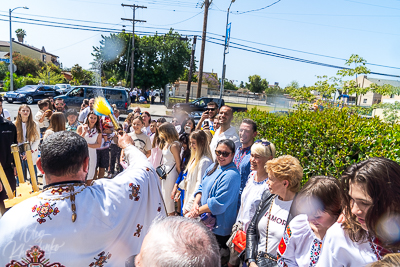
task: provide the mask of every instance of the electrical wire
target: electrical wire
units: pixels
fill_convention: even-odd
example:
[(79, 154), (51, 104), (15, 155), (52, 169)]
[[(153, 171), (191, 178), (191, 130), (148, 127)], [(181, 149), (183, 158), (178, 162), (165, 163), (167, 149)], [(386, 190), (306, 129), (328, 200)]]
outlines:
[(204, 12), (202, 11), (193, 16), (187, 19), (174, 23), (160, 25), (147, 23), (147, 24), (155, 26), (162, 26), (175, 25), (180, 23), (185, 22), (201, 14), (202, 13)]
[(236, 11), (238, 13), (230, 12), (233, 14), (239, 15), (247, 13), (254, 12), (258, 11), (263, 10), (272, 6), (280, 2), (282, 0), (279, 0), (265, 7), (257, 9), (246, 11), (242, 12)]

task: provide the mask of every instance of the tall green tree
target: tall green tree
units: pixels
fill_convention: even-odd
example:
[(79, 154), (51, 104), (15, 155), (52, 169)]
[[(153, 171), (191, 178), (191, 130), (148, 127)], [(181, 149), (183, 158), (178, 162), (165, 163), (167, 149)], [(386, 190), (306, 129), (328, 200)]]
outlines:
[(340, 79), (336, 77), (332, 77), (328, 78), (327, 74), (322, 76), (317, 76), (318, 81), (316, 82), (315, 83), (315, 90), (321, 94), (323, 98), (327, 99), (331, 99), (333, 94), (335, 93), (339, 84)]
[(45, 83), (45, 84), (52, 85), (60, 83), (63, 83), (65, 80), (64, 76), (61, 74), (52, 69), (51, 65), (46, 65), (42, 70), (37, 73), (37, 77)]
[[(142, 36), (144, 37), (135, 36), (135, 43), (134, 60), (135, 74), (134, 81), (136, 86), (147, 89), (153, 87), (162, 87), (167, 84), (175, 81), (184, 74), (185, 69), (189, 66), (191, 52), (190, 47), (189, 40), (182, 40), (181, 35), (171, 29), (166, 35)], [(107, 36), (103, 36), (99, 47), (93, 47), (95, 60), (103, 62), (103, 74), (107, 80), (113, 76), (116, 80), (120, 80), (124, 79), (130, 82), (131, 35), (124, 33), (120, 33)]]
[(227, 79), (225, 79), (224, 84), (225, 90), (238, 90), (238, 87), (232, 82)]
[(5, 62), (0, 62), (0, 80), (4, 80), (6, 76), (7, 76), (8, 68)]
[(260, 79), (262, 78), (258, 75), (253, 75), (248, 77), (249, 81), (249, 83), (246, 83), (246, 88), (250, 90), (251, 92), (256, 93), (260, 93), (264, 91), (268, 88), (268, 83), (266, 79)]
[(23, 43), (23, 40), (26, 35), (26, 34), (25, 30), (21, 29), (17, 29), (15, 32), (17, 36), (19, 42)]

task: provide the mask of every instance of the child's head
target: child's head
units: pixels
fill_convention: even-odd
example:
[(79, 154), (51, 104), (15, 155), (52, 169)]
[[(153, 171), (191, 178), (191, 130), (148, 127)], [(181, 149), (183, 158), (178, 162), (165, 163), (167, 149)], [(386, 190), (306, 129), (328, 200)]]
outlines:
[(67, 117), (67, 118), (69, 125), (71, 125), (75, 123), (78, 117), (78, 114), (75, 109), (68, 109), (66, 113)]
[(136, 134), (140, 134), (141, 132), (142, 127), (143, 129), (144, 123), (143, 118), (141, 116), (137, 116), (132, 122), (132, 127), (134, 130)]
[(39, 109), (44, 111), (48, 110), (50, 105), (50, 101), (47, 99), (43, 99), (45, 100), (40, 100), (38, 103), (38, 105)]
[(182, 134), (179, 138), (179, 142), (181, 143), (183, 150), (185, 150), (189, 149), (189, 134), (186, 133)]
[(150, 127), (151, 133), (155, 133), (157, 129), (157, 122), (154, 120), (153, 120), (150, 125)]

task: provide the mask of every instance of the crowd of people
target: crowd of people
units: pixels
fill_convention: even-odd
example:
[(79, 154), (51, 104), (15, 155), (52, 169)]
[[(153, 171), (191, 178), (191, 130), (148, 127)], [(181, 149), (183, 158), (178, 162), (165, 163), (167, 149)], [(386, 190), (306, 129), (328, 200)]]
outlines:
[(138, 88), (133, 88), (133, 89), (129, 91), (129, 96), (131, 100), (131, 103), (149, 103), (154, 104), (154, 102), (156, 98), (157, 95), (154, 89), (148, 89), (146, 90)]
[[(143, 112), (137, 106), (120, 126), (126, 134), (119, 137), (114, 131), (112, 123), (105, 117), (99, 117), (93, 111), (93, 99), (84, 101), (79, 112), (66, 108), (63, 102), (56, 98), (53, 109), (50, 100), (38, 101), (39, 111), (34, 117), (28, 105), (21, 105), (15, 125), (15, 143), (30, 142), (35, 161), (42, 135), (44, 147), (41, 154), (63, 138), (75, 140), (82, 148), (87, 147), (84, 155), (71, 148), (83, 165), (75, 170), (82, 178), (77, 190), (82, 190), (79, 186), (91, 188), (93, 198), (103, 207), (98, 216), (113, 217), (106, 220), (110, 230), (103, 233), (110, 240), (111, 231), (117, 237), (127, 232), (120, 227), (129, 225), (128, 235), (139, 237), (141, 232), (148, 233), (140, 249), (135, 245), (134, 253), (124, 253), (129, 256), (125, 266), (246, 266), (251, 267), (278, 266), (282, 267), (299, 266), (398, 266), (400, 245), (400, 165), (392, 160), (381, 158), (373, 158), (351, 165), (339, 179), (328, 176), (313, 176), (302, 186), (303, 168), (295, 155), (283, 155), (276, 157), (279, 152), (274, 144), (266, 139), (256, 139), (259, 127), (253, 120), (243, 119), (238, 130), (232, 125), (233, 111), (229, 106), (218, 107), (217, 103), (209, 102), (198, 123), (184, 113), (177, 114), (169, 123), (164, 117), (154, 121), (148, 112)], [(139, 212), (147, 223), (137, 221), (127, 206), (126, 212), (119, 213), (127, 203), (119, 191), (113, 186), (122, 184), (124, 177), (129, 180), (129, 199), (136, 201), (152, 200)], [(46, 161), (49, 155), (37, 161), (39, 171), (45, 174), (45, 180), (52, 185), (59, 175), (56, 162), (52, 167)], [(137, 175), (150, 171), (158, 181), (152, 191)], [(150, 228), (151, 215), (149, 207), (154, 204), (168, 219), (156, 221)], [(110, 246), (109, 250), (122, 248), (114, 244)], [(78, 137), (64, 134), (75, 131)], [(140, 94), (131, 94), (132, 102)], [(25, 167), (26, 162), (22, 153), (21, 159)], [(98, 179), (108, 177), (110, 182)], [(94, 205), (91, 214), (98, 208)], [(12, 186), (15, 190), (15, 177)], [(379, 260), (383, 265), (376, 265)], [(1, 194), (5, 197), (4, 189)], [(88, 232), (93, 230), (81, 229)]]

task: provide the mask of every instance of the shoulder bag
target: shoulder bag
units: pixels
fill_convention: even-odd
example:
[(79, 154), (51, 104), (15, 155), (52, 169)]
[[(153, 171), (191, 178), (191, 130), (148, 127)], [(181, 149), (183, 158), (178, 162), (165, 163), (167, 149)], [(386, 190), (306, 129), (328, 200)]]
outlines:
[(172, 168), (169, 171), (169, 172), (166, 172), (166, 167), (162, 164), (163, 156), (162, 157), (160, 161), (160, 167), (159, 165), (156, 169), (156, 172), (159, 177), (161, 180), (165, 180), (170, 172), (174, 169), (174, 168), (176, 164), (174, 164)]
[(272, 207), (274, 203), (275, 199), (276, 196), (275, 196), (270, 205), (269, 214), (267, 223), (266, 236), (266, 245), (265, 252), (259, 252), (257, 256), (256, 263), (258, 267), (276, 267), (278, 266), (277, 262), (277, 258), (276, 255), (273, 255), (267, 252), (268, 250), (268, 236), (269, 224), (271, 216)]

